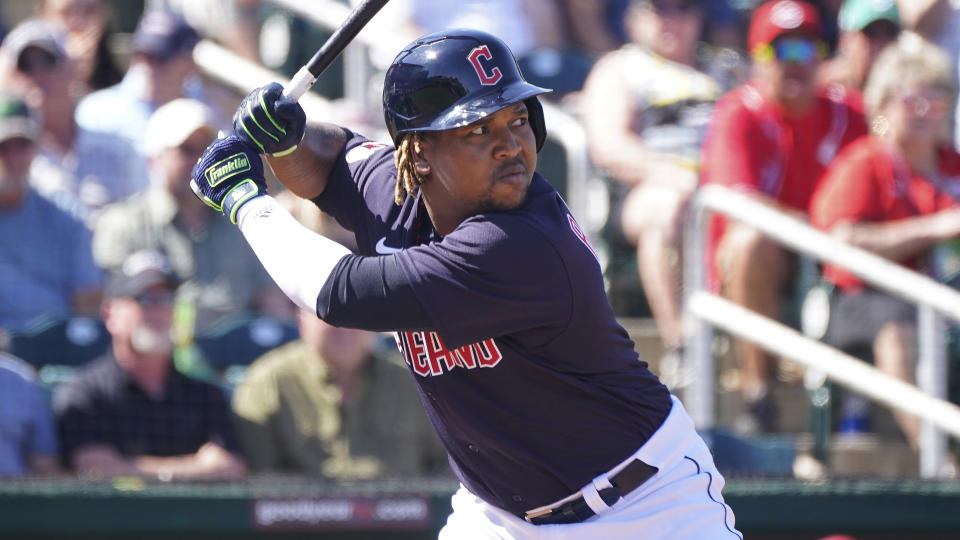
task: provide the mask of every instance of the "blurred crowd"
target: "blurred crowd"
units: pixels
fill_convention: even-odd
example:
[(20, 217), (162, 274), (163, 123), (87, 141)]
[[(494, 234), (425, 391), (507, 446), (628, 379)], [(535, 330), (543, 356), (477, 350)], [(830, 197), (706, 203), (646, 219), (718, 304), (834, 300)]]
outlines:
[[(445, 458), (389, 337), (333, 327), (296, 308), (271, 281), (236, 228), (198, 201), (188, 187), (190, 168), (228, 122), (240, 97), (202, 77), (192, 53), (202, 38), (216, 41), (243, 57), (289, 76), (318, 44), (308, 24), (265, 0), (147, 0), (130, 15), (132, 3), (103, 0), (36, 0), (28, 10), (2, 11), (0, 54), (0, 352), (0, 476), (71, 471), (89, 478), (134, 475), (161, 480), (237, 478), (252, 472), (296, 472), (336, 479), (448, 473)], [(947, 0), (648, 0), (393, 0), (375, 23), (401, 43), (435, 29), (468, 25), (496, 34), (510, 44), (529, 82), (555, 89), (546, 98), (582, 122), (592, 164), (607, 186), (610, 211), (601, 234), (610, 251), (610, 282), (618, 283), (625, 267), (638, 286), (610, 291), (633, 299), (611, 299), (624, 316), (653, 315), (665, 353), (657, 364), (668, 385), (684, 357), (682, 233), (691, 196), (705, 184), (725, 185), (858, 246), (952, 285), (960, 270), (960, 156), (957, 152), (960, 6)], [(712, 289), (740, 305), (795, 326), (803, 298), (813, 288), (827, 295), (818, 338), (906, 382), (915, 382), (916, 308), (839, 269), (804, 260), (745, 224), (716, 217), (710, 225), (706, 271)], [(744, 434), (777, 432), (777, 359), (753, 343), (736, 341), (735, 356), (744, 411), (734, 428)], [(352, 240), (310, 204), (291, 197), (283, 199), (302, 222), (349, 245)], [(917, 449), (917, 418), (894, 413), (903, 440)], [(868, 420), (846, 418), (842, 430), (870, 430)], [(53, 378), (48, 366), (69, 366), (69, 377)]]

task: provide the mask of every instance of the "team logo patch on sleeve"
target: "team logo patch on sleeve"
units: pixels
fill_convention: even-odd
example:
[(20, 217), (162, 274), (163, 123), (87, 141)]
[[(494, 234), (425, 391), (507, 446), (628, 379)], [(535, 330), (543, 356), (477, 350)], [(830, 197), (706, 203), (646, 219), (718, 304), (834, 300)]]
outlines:
[(587, 237), (571, 214), (567, 213), (567, 219), (570, 227), (574, 234), (590, 251), (599, 262), (599, 258), (596, 252), (589, 242)]
[(357, 146), (351, 149), (346, 153), (345, 158), (346, 162), (350, 164), (364, 160), (371, 156), (377, 149), (386, 147), (390, 145), (379, 143), (369, 142)]

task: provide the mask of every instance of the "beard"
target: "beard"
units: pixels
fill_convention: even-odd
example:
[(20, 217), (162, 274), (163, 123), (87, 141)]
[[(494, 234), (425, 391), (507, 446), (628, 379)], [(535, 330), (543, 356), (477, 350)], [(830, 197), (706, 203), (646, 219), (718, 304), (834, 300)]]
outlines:
[(170, 332), (164, 332), (158, 331), (145, 325), (140, 325), (131, 333), (131, 346), (137, 353), (145, 355), (158, 356), (162, 355), (166, 356), (172, 354), (173, 348), (173, 341)]

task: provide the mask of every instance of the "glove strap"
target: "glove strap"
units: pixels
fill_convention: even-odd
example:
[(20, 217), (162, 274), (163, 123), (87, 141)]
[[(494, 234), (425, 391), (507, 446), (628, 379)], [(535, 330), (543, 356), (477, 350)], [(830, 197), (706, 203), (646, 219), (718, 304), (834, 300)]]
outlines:
[(225, 196), (221, 204), (223, 214), (228, 217), (233, 224), (237, 225), (237, 213), (242, 205), (253, 198), (261, 194), (258, 186), (253, 180), (248, 178), (242, 181), (232, 188)]

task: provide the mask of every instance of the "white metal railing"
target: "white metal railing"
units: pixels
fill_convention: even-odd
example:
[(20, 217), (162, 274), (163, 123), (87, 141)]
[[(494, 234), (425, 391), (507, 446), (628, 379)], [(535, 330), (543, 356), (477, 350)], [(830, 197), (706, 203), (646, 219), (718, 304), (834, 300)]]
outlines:
[[(685, 235), (685, 308), (689, 318), (687, 351), (692, 362), (693, 377), (687, 400), (694, 420), (701, 429), (714, 424), (712, 326), (716, 326), (776, 353), (823, 372), (833, 380), (879, 402), (916, 415), (923, 421), (920, 443), (920, 475), (927, 478), (939, 474), (945, 457), (946, 441), (942, 429), (960, 439), (960, 408), (942, 399), (946, 393), (946, 369), (943, 326), (937, 317), (938, 313), (960, 322), (960, 292), (872, 253), (847, 245), (837, 239), (744, 194), (721, 186), (705, 186), (695, 194)], [(706, 224), (710, 212), (718, 212), (754, 228), (787, 247), (809, 256), (847, 269), (868, 283), (918, 305), (918, 354), (917, 377), (919, 389), (880, 372), (876, 368), (802, 335), (783, 325), (742, 308), (706, 291), (704, 254)]]

